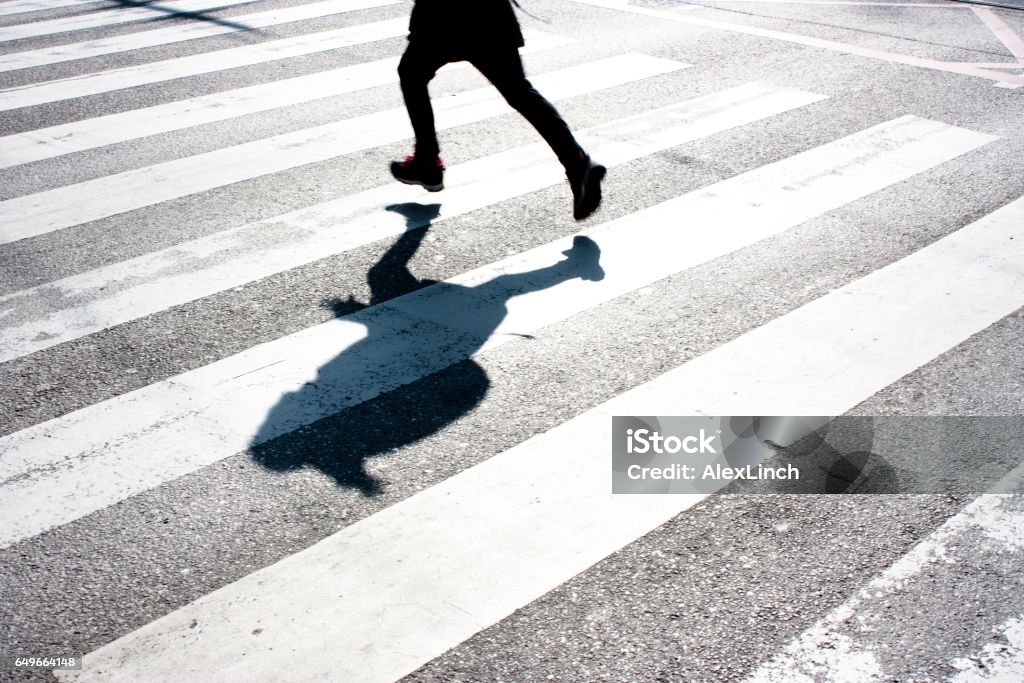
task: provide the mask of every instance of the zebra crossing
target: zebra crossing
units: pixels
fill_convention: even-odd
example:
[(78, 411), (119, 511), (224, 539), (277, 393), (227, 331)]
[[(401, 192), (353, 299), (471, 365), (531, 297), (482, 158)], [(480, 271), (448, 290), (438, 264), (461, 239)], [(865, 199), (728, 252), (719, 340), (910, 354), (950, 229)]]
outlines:
[[(742, 362), (753, 356), (747, 346), (765, 349), (764, 335), (780, 334), (787, 341), (795, 336), (789, 327), (806, 330), (810, 322), (823, 320), (816, 310), (801, 310), (612, 400), (332, 536), (313, 547), (205, 597), (95, 653), (97, 673), (126, 681), (148, 676), (201, 676), (203, 671), (231, 671), (243, 677), (358, 680), (391, 680), (406, 675), (462, 640), (578, 574), (598, 560), (699, 502), (702, 495), (647, 497), (614, 496), (602, 485), (601, 446), (609, 441), (611, 415), (646, 414), (652, 406), (669, 405), (685, 414), (694, 409), (686, 398), (702, 396), (700, 407), (741, 408), (772, 401), (783, 387), (808, 402), (800, 405), (785, 404), (779, 412), (816, 406), (848, 408), (906, 368), (889, 368), (893, 375), (863, 379), (838, 397), (824, 367), (801, 376), (785, 366), (777, 378), (754, 375)], [(920, 312), (923, 296), (886, 301), (878, 293), (899, 291), (895, 284), (929, 293), (946, 274), (928, 252), (896, 264), (829, 296), (860, 309), (880, 330), (891, 329), (890, 315)], [(971, 228), (991, 235), (959, 234), (929, 249), (960, 254), (967, 245), (1004, 243), (1004, 236), (1020, 229), (1023, 205)], [(357, 660), (318, 659), (323, 640), (341, 642), (365, 654)], [(296, 657), (285, 657), (238, 638), (256, 627)], [(831, 340), (825, 328), (809, 347), (807, 356), (822, 358), (821, 349), (840, 345), (846, 335)], [(705, 402), (724, 373), (721, 366), (737, 375), (718, 404)], [(964, 279), (970, 290), (957, 293), (969, 302), (996, 284)], [(885, 346), (898, 346), (897, 339), (876, 340), (877, 347), (862, 350), (858, 368)], [(1019, 294), (1005, 307), (989, 313), (989, 320), (1020, 306)], [(939, 317), (933, 311), (920, 317), (926, 326)], [(324, 632), (336, 613), (348, 617)], [(1004, 254), (1006, 265), (1018, 261), (1022, 254)], [(736, 387), (744, 389), (742, 403), (731, 395)]]
[[(65, 2), (7, 2), (0, 6), (3, 73), (17, 84), (0, 89), (0, 108), (19, 114), (0, 136), (0, 178), (12, 181), (0, 200), (0, 262), (11, 269), (0, 284), (0, 370), (8, 380), (0, 445), (0, 569), (10, 594), (0, 611), (0, 644), (15, 651), (53, 646), (86, 656), (83, 670), (56, 672), (60, 680), (392, 680), (429, 673), (430, 665), (659, 531), (676, 520), (705, 517), (713, 496), (612, 496), (607, 455), (612, 415), (843, 415), (1024, 307), (1024, 199), (1018, 195), (889, 260), (809, 290), (774, 314), (713, 334), (696, 322), (687, 328), (706, 346), (645, 365), (617, 347), (630, 342), (630, 327), (612, 309), (627, 301), (659, 299), (652, 312), (703, 304), (671, 283), (754, 252), (784, 262), (769, 246), (855, 205), (883, 216), (874, 204), (914, 183), (930, 184), (999, 150), (1000, 136), (952, 121), (903, 112), (801, 139), (798, 125), (829, 116), (841, 95), (772, 77), (700, 84), (696, 64), (629, 49), (584, 49), (576, 38), (544, 24), (527, 26), (527, 58), (543, 65), (530, 80), (560, 108), (601, 101), (579, 135), (612, 174), (638, 174), (729, 139), (749, 140), (750, 150), (778, 136), (793, 136), (782, 152), (738, 150), (694, 186), (671, 184), (620, 201), (611, 191), (602, 212), (580, 226), (569, 221), (562, 168), (494, 92), (462, 64), (446, 66), (434, 87), (438, 128), (453, 153), (445, 192), (435, 197), (377, 174), (326, 198), (314, 193), (282, 211), (273, 197), (258, 196), (260, 218), (232, 220), (234, 191), (335, 166), (342, 176), (378, 166), (412, 138), (395, 75), (410, 4), (389, 0), (337, 0), (293, 5), (185, 0), (117, 9), (88, 3), (80, 14), (47, 18)], [(239, 349), (194, 355), (170, 370), (141, 347), (119, 349), (112, 363), (143, 367), (145, 378), (116, 390), (69, 387), (73, 399), (26, 419), (20, 406), (47, 402), (34, 377), (58, 369), (68, 349), (85, 352), (112, 330), (131, 332), (175, 311), (190, 335), (213, 298), (295, 277), (315, 289), (310, 269), (348, 263), (371, 263), (346, 282), (365, 302), (342, 290), (315, 324), (281, 323), (280, 332)], [(799, 628), (745, 673), (773, 682), (798, 669), (812, 677), (853, 665), (855, 655), (824, 666), (814, 658), (814, 640), (871, 600), (864, 593), (804, 635)], [(165, 243), (97, 254), (38, 279), (32, 260), (67, 245), (85, 254), (114, 221)], [(536, 236), (474, 261), (472, 230), (526, 206), (543, 217)], [(1016, 497), (986, 496), (960, 514), (949, 501), (941, 539), (1001, 520), (1019, 526)], [(218, 221), (176, 238), (163, 208), (202, 197), (218, 208)], [(192, 151), (188, 140), (240, 121), (281, 122), (282, 131)], [(265, 68), (263, 81), (180, 98), (189, 80)], [(156, 61), (90, 70), (88, 60), (157, 47), (171, 51)], [(1024, 526), (980, 549), (1016, 568)], [(156, 162), (135, 163), (133, 150), (158, 138), (183, 144)], [(161, 28), (149, 18), (212, 12), (211, 20)], [(293, 111), (351, 112), (335, 121), (292, 124)], [(927, 533), (889, 551), (918, 568), (929, 553), (910, 547)], [(593, 377), (571, 359), (619, 359)], [(47, 69), (71, 61), (86, 71), (51, 79)], [(259, 30), (284, 24), (309, 30), (283, 38)], [(246, 312), (239, 312), (229, 333), (246, 339)], [(319, 70), (289, 69), (294, 59), (323, 60)], [(51, 549), (70, 558), (34, 572)], [(259, 527), (275, 509), (287, 523), (280, 529)], [(34, 106), (49, 109), (44, 124), (28, 124)], [(1012, 650), (998, 665), (1017, 672), (1019, 652)], [(58, 595), (78, 586), (82, 598), (67, 606)], [(1013, 614), (988, 624), (1015, 633)], [(461, 250), (450, 261), (430, 244)], [(115, 157), (89, 172), (95, 154)], [(98, 39), (85, 30), (121, 29)]]

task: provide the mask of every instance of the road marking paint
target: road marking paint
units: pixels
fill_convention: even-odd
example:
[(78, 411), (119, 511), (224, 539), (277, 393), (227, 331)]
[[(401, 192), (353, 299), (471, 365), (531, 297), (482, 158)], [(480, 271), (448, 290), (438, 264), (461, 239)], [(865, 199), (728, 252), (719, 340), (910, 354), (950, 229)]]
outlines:
[(974, 66), (988, 68), (996, 68), (1019, 69), (1024, 69), (1024, 64), (1017, 62), (991, 62), (987, 63), (965, 63)]
[[(397, 68), (400, 58), (395, 57), (208, 95), (54, 126), (0, 138), (0, 167), (8, 167), (205, 124), (398, 82)], [(524, 54), (566, 45), (571, 41), (552, 34), (528, 33), (528, 45), (520, 51)], [(454, 70), (469, 67), (467, 61), (445, 65), (444, 70)]]
[(960, 63), (947, 62), (906, 55), (863, 46), (816, 38), (799, 34), (702, 18), (604, 0), (570, 0), (577, 3), (618, 10), (701, 27), (756, 36), (896, 63), (984, 78), (1003, 84), (1016, 87), (1024, 85), (1024, 76), (1001, 73)]
[(251, 2), (253, 0), (174, 0), (167, 2), (162, 2), (152, 7), (134, 7), (120, 8), (98, 7), (96, 12), (54, 19), (0, 27), (0, 42), (4, 42), (26, 38), (53, 35), (61, 33), (101, 27), (191, 13), (210, 11)]
[[(979, 552), (972, 539), (989, 537), (1000, 532), (1021, 515), (1013, 501), (1020, 496), (985, 494), (976, 499), (917, 544), (907, 553), (791, 642), (783, 651), (761, 666), (746, 679), (747, 683), (810, 683), (842, 676), (842, 680), (882, 680), (888, 677), (872, 650), (870, 639), (858, 640), (858, 625), (864, 621), (891, 620), (897, 616), (886, 610), (885, 601), (891, 596), (914, 589), (910, 584), (927, 570), (932, 573), (941, 572), (943, 567), (955, 565), (964, 548), (971, 548), (973, 553)], [(962, 672), (951, 680), (958, 683), (1020, 680), (1019, 676), (991, 677), (995, 672), (1024, 673), (1024, 633), (1017, 619), (1003, 623), (1007, 633), (1019, 640), (1001, 653), (988, 648), (981, 655), (987, 667), (978, 667), (969, 660), (954, 663)], [(983, 551), (996, 554), (1008, 551), (990, 542)], [(866, 619), (877, 611), (882, 613), (873, 619)], [(1008, 552), (1020, 552), (1019, 546)]]
[[(809, 414), (820, 408), (819, 397), (828, 396), (829, 414), (841, 414), (948, 348), (1024, 304), (1024, 223), (1018, 220), (1024, 199), (1014, 205), (766, 325), (355, 524), (298, 553), (209, 594), (85, 656), (83, 672), (59, 672), (62, 680), (177, 680), (195, 673), (247, 681), (255, 676), (299, 680), (388, 681), (398, 679), (550, 591), (701, 500), (703, 495), (612, 496), (608, 463), (612, 415), (661, 414)], [(984, 496), (947, 523), (864, 590), (892, 590), (928, 564), (937, 547), (976, 527), (997, 523), (1003, 497)], [(806, 354), (796, 372), (788, 362), (780, 372), (765, 355), (793, 343)], [(865, 591), (829, 615), (811, 637), (830, 630), (869, 597)], [(738, 365), (744, 371), (710, 375), (693, 367), (702, 363), (722, 370)], [(320, 657), (325, 643), (360, 657)], [(935, 340), (924, 348), (907, 342), (903, 332)]]
[[(410, 225), (421, 227), (564, 182), (563, 170), (543, 143), (536, 143), (448, 168), (447, 187), (437, 217), (417, 221), (380, 209), (390, 204), (423, 201), (421, 189), (393, 183), (181, 244), (0, 298), (0, 363), (36, 351), (178, 305), (404, 232)], [(824, 99), (818, 95), (756, 83), (712, 94), (579, 132), (578, 136), (603, 164), (611, 167)]]
[(199, 38), (264, 28), (359, 10), (396, 4), (398, 0), (329, 0), (320, 2), (231, 17), (229, 23), (198, 22), (161, 29), (156, 29), (62, 45), (0, 55), (0, 71), (16, 70), (170, 44)]
[(969, 658), (958, 658), (951, 663), (959, 672), (949, 679), (950, 683), (994, 683), (1020, 681), (1024, 680), (1024, 616), (1005, 620), (998, 628), (1005, 642), (986, 645), (978, 654)]
[(990, 9), (976, 6), (971, 6), (972, 10), (1003, 44), (1019, 62), (1019, 66), (1024, 66), (1024, 40), (1019, 36), (994, 12)]
[(0, 90), (0, 110), (8, 110), (65, 100), (226, 70), (259, 64), (403, 36), (407, 34), (408, 19), (399, 18), (250, 45), (139, 65), (108, 70), (93, 74), (19, 86)]
[[(0, 202), (0, 243), (28, 238), (238, 182), (376, 147), (413, 136), (406, 109), (401, 107), (267, 138)], [(552, 100), (561, 100), (678, 70), (679, 62), (628, 53), (536, 76), (531, 79)], [(446, 98), (434, 104), (439, 131), (499, 116), (513, 111), (491, 85)]]
[[(913, 117), (902, 117), (606, 224), (588, 232), (602, 247), (606, 277), (600, 282), (565, 281), (538, 291), (535, 274), (557, 262), (570, 237), (362, 311), (253, 348), (203, 367), (1, 438), (0, 544), (7, 545), (80, 517), (229, 456), (411, 382), (473, 355), (484, 343), (488, 349), (680, 271), (738, 249), (942, 163), (990, 141), (992, 137)], [(891, 316), (908, 316), (885, 334), (868, 325), (880, 311), (845, 310), (849, 315), (832, 318), (833, 310), (866, 303), (857, 297), (829, 297), (815, 324), (801, 323), (816, 334), (800, 344), (801, 328), (786, 331), (794, 340), (768, 339), (759, 350), (748, 349), (753, 332), (727, 345), (749, 355), (744, 364), (725, 351), (725, 364), (704, 356), (679, 370), (702, 379), (699, 368), (714, 368), (701, 391), (682, 395), (703, 401), (722, 396), (735, 402), (734, 385), (750, 385), (769, 375), (767, 414), (810, 414), (814, 405), (828, 406), (830, 415), (842, 414), (836, 403), (900, 377), (910, 363), (933, 357), (977, 329), (993, 310), (1024, 295), (1020, 282), (1022, 239), (1006, 248), (988, 234), (1003, 223), (992, 216), (967, 233), (974, 241), (961, 252), (966, 262), (991, 266), (956, 267), (949, 286), (977, 270), (979, 283), (1001, 293), (981, 303), (955, 296), (936, 297), (959, 324), (947, 324), (941, 333), (917, 326), (927, 307), (916, 318), (893, 306)], [(825, 370), (818, 344), (865, 317), (863, 340), (857, 334)], [(776, 392), (777, 384), (808, 374), (834, 382), (823, 397), (805, 392)], [(874, 306), (899, 292), (909, 301), (917, 291), (909, 275), (907, 283), (891, 283), (874, 295)], [(628, 414), (693, 414), (697, 408), (667, 413), (662, 409), (677, 404), (669, 395), (656, 410), (633, 410)], [(865, 349), (875, 353), (876, 372), (860, 369)], [(781, 411), (773, 406), (784, 398), (821, 401), (788, 405)], [(752, 401), (741, 410), (720, 410), (712, 414), (747, 414)], [(688, 225), (716, 226), (697, 231), (680, 226), (680, 214)], [(930, 282), (929, 296), (944, 289)], [(573, 274), (562, 265), (562, 279)], [(665, 392), (678, 388), (669, 379)], [(761, 394), (745, 390), (744, 398)]]

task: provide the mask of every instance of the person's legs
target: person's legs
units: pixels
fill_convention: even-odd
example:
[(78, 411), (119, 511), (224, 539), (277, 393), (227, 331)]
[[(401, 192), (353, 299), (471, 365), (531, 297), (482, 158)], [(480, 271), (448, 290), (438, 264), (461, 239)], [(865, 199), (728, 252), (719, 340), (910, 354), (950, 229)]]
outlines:
[(450, 61), (434, 50), (414, 41), (408, 45), (398, 67), (401, 88), (416, 140), (415, 153), (403, 161), (391, 162), (392, 175), (402, 182), (421, 185), (431, 191), (443, 190), (443, 175), (444, 167), (439, 157), (439, 146), (436, 134), (434, 117), (428, 88), (428, 84), (439, 68)]
[(498, 90), (510, 105), (526, 118), (553, 150), (565, 169), (574, 197), (574, 215), (577, 220), (585, 219), (596, 210), (601, 200), (601, 183), (606, 171), (604, 167), (594, 163), (576, 140), (567, 124), (553, 105), (536, 90), (526, 77), (518, 51), (513, 48), (472, 55), (469, 60)]
[(401, 88), (416, 140), (417, 149), (423, 156), (436, 157), (439, 151), (435, 128), (434, 117), (428, 88), (428, 84), (436, 74), (437, 70), (447, 62), (445, 58), (429, 47), (417, 42), (410, 42), (399, 63), (398, 70)]
[(574, 172), (581, 167), (586, 155), (574, 137), (569, 127), (554, 106), (535, 89), (526, 77), (518, 51), (514, 48), (474, 55), (469, 60), (495, 87), (511, 106), (519, 112), (540, 134), (556, 154), (568, 173)]

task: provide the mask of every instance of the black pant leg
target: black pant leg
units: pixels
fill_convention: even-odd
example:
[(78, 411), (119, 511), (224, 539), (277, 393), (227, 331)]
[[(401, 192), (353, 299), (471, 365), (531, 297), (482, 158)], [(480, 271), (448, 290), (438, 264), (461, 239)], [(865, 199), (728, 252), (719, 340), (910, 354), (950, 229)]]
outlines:
[(411, 41), (401, 59), (398, 68), (401, 88), (416, 140), (416, 153), (419, 158), (432, 159), (439, 155), (439, 146), (436, 134), (435, 123), (428, 87), (437, 70), (450, 60), (431, 48), (415, 41)]
[(540, 134), (552, 149), (568, 172), (575, 171), (582, 165), (585, 155), (568, 126), (554, 106), (535, 89), (526, 77), (518, 51), (514, 48), (507, 48), (493, 53), (480, 52), (469, 57), (469, 61), (494, 85), (510, 105), (526, 118)]

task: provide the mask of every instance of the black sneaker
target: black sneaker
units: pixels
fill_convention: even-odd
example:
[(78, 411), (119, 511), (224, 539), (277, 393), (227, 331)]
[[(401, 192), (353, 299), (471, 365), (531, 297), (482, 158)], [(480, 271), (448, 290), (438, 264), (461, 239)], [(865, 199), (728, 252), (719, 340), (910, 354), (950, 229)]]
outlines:
[(443, 189), (443, 178), (445, 167), (440, 157), (427, 161), (414, 155), (406, 156), (405, 161), (391, 161), (391, 174), (398, 180), (403, 183), (423, 186), (427, 191), (436, 192)]
[(576, 172), (569, 175), (569, 182), (574, 197), (573, 212), (575, 220), (582, 220), (593, 214), (601, 203), (601, 183), (606, 173), (606, 168), (602, 165), (594, 163), (590, 158), (586, 156), (583, 166)]

